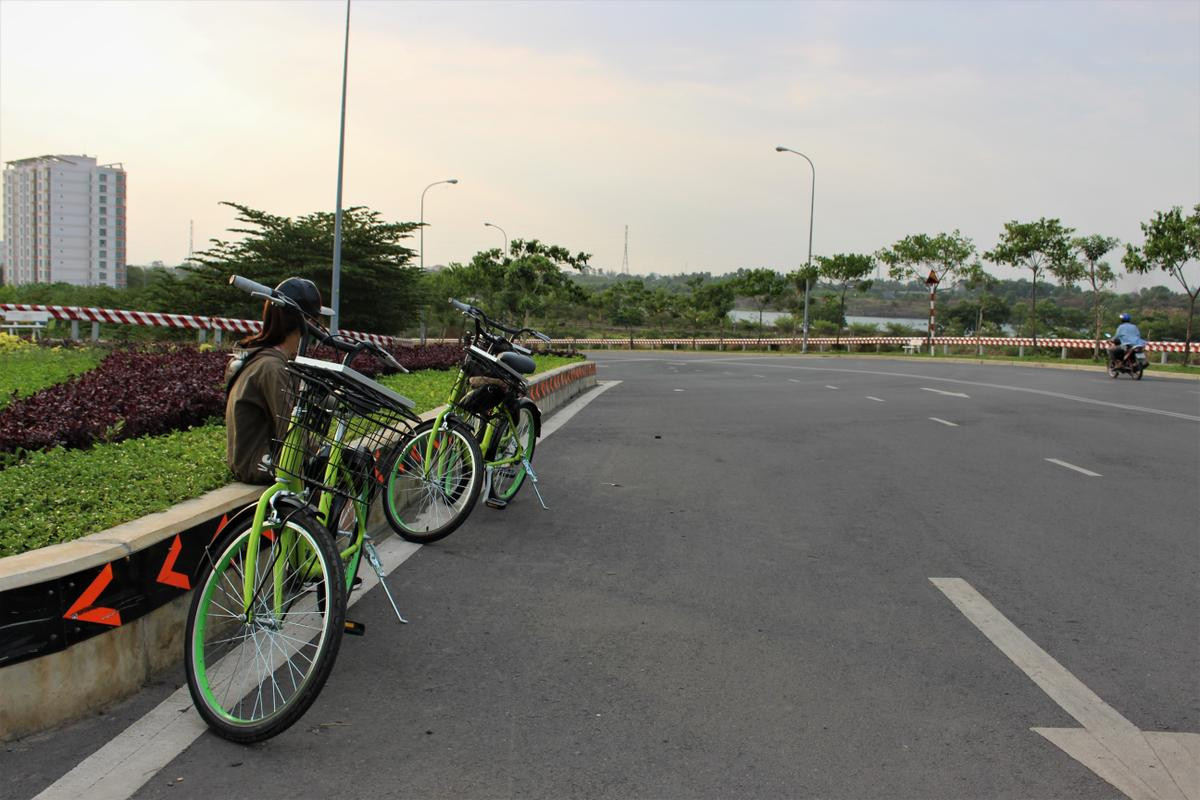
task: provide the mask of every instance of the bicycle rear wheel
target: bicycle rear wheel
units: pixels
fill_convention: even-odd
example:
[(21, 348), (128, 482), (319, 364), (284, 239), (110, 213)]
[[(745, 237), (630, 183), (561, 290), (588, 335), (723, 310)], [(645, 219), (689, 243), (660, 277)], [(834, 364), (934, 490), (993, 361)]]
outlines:
[(438, 540), (453, 532), (472, 511), (481, 489), (483, 477), (483, 457), (470, 428), (456, 418), (446, 416), (440, 429), (434, 430), (435, 419), (421, 423), (398, 448), (385, 473), (382, 505), (389, 524), (403, 539), (425, 545)]
[(516, 420), (510, 423), (506, 417), (493, 460), (500, 461), (515, 457), (522, 459), (515, 462), (496, 467), (492, 473), (492, 495), (506, 502), (512, 499), (522, 486), (527, 474), (524, 461), (532, 462), (536, 441), (537, 431), (533, 411), (527, 406), (521, 405)]
[[(249, 519), (224, 533), (210, 552), (212, 556), (200, 577), (190, 607), (185, 630), (185, 665), (189, 690), (199, 714), (218, 735), (235, 742), (250, 743), (276, 736), (300, 718), (316, 698), (331, 671), (344, 631), (346, 593), (342, 565), (327, 530), (304, 510), (286, 514), (286, 524), (259, 533), (257, 558), (248, 559), (253, 527)], [(243, 579), (248, 573), (252, 578), (252, 601), (245, 604)]]

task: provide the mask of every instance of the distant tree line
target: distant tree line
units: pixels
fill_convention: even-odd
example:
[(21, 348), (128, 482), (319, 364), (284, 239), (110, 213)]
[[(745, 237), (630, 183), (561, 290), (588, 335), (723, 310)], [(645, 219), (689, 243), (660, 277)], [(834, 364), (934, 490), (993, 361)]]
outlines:
[[(423, 326), (436, 336), (460, 330), (463, 321), (445, 301), (450, 297), (474, 301), (496, 315), (561, 336), (619, 332), (623, 335), (693, 336), (753, 333), (759, 336), (798, 333), (806, 300), (813, 335), (888, 333), (910, 335), (927, 331), (893, 324), (881, 331), (874, 326), (847, 325), (848, 308), (865, 315), (927, 317), (930, 296), (937, 305), (935, 335), (997, 335), (1009, 330), (1025, 336), (1099, 337), (1123, 310), (1133, 314), (1147, 339), (1195, 340), (1195, 308), (1200, 289), (1200, 203), (1188, 213), (1176, 206), (1141, 224), (1145, 242), (1139, 247), (1099, 234), (1083, 235), (1054, 218), (1006, 222), (991, 250), (982, 251), (960, 231), (909, 235), (873, 253), (843, 253), (816, 257), (813, 264), (785, 272), (759, 266), (716, 277), (707, 271), (678, 275), (629, 276), (593, 268), (590, 255), (532, 239), (514, 239), (507, 248), (477, 252), (470, 261), (423, 273), (415, 267), (410, 241), (417, 223), (384, 221), (378, 213), (358, 206), (344, 211), (340, 320), (344, 328), (410, 336)], [(127, 288), (36, 285), (0, 287), (0, 301), (103, 306), (255, 318), (261, 313), (256, 302), (227, 285), (228, 276), (239, 272), (269, 285), (296, 274), (330, 287), (333, 215), (324, 211), (290, 219), (229, 202), (237, 213), (236, 239), (216, 240), (178, 269), (129, 267)], [(1114, 293), (1118, 265), (1131, 274), (1163, 273), (1171, 284), (1126, 294)], [(987, 264), (1012, 266), (1028, 277), (1004, 281), (987, 272)], [(757, 323), (735, 323), (728, 314), (735, 306), (757, 311)], [(787, 312), (770, 328), (763, 322), (766, 310)]]

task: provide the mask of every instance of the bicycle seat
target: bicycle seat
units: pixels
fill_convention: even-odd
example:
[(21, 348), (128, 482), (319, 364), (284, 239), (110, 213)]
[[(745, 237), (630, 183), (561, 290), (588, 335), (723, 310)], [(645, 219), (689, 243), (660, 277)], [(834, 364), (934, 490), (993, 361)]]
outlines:
[(510, 351), (501, 353), (498, 357), (498, 360), (515, 371), (522, 374), (532, 374), (536, 369), (536, 365), (532, 358), (522, 354)]

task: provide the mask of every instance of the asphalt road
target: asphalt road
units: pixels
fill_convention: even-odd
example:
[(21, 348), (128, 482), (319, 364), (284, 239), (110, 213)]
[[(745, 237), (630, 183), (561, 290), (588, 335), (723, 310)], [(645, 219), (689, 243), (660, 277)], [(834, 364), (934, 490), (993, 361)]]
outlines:
[[(315, 705), (292, 730), (265, 744), (241, 748), (206, 733), (147, 781), (135, 797), (678, 798), (1118, 798), (1126, 796), (1032, 728), (1085, 728), (1080, 716), (1041, 686), (931, 579), (959, 579), (1136, 731), (1200, 733), (1200, 382), (1148, 377), (1139, 383), (1094, 372), (867, 360), (613, 352), (595, 353), (601, 381), (618, 381), (537, 448), (536, 463), (550, 510), (540, 510), (527, 488), (504, 513), (481, 508), (448, 540), (418, 551), (388, 579), (412, 624), (399, 627), (380, 591), (369, 592), (349, 615), (369, 626), (366, 638), (346, 638), (333, 675)], [(182, 675), (168, 676), (141, 696), (82, 724), (16, 744), (0, 754), (0, 770), (18, 798), (35, 795), (172, 691)], [(1009, 647), (1029, 654), (1022, 636), (1008, 636)]]

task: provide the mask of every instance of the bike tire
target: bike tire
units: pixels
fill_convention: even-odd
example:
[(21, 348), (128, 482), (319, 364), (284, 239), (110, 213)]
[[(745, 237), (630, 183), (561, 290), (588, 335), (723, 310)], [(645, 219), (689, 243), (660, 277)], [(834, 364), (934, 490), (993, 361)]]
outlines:
[[(537, 425), (532, 409), (525, 405), (519, 406), (515, 429), (506, 419), (495, 453), (494, 460), (503, 460), (519, 452), (523, 453), (525, 460), (532, 463), (537, 437)], [(527, 471), (523, 463), (517, 463), (495, 468), (492, 473), (492, 495), (507, 503), (519, 492), (527, 476)]]
[[(187, 682), (195, 707), (208, 726), (222, 738), (239, 743), (254, 743), (278, 735), (297, 721), (313, 703), (332, 670), (344, 631), (346, 592), (342, 565), (326, 528), (304, 510), (292, 510), (278, 529), (263, 529), (253, 574), (264, 575), (250, 607), (258, 613), (243, 615), (242, 582), (253, 522), (247, 519), (225, 531), (211, 548), (196, 585), (185, 626), (184, 657)], [(273, 566), (281, 562), (281, 596), (277, 597)], [(294, 539), (293, 545), (283, 552), (287, 539)], [(280, 535), (285, 527), (290, 535)]]
[[(393, 530), (405, 540), (420, 544), (428, 544), (444, 538), (457, 529), (472, 511), (482, 488), (484, 473), (483, 457), (472, 430), (457, 418), (446, 417), (440, 430), (434, 431), (434, 419), (419, 424), (396, 450), (385, 471), (382, 503), (386, 519)], [(429, 470), (425, 469), (424, 454), (432, 436), (436, 458)]]

